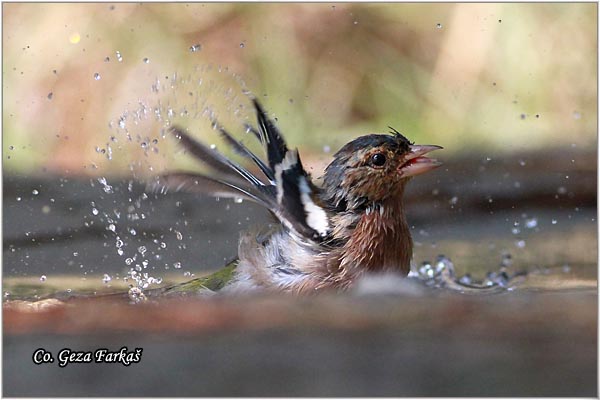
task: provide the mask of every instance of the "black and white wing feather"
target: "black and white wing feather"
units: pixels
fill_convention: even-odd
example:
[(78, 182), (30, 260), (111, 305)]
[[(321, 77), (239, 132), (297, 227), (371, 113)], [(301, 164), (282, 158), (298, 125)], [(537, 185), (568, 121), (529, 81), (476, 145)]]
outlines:
[(316, 187), (303, 167), (297, 149), (289, 150), (282, 136), (272, 120), (270, 120), (257, 100), (253, 99), (258, 121), (258, 129), (249, 128), (263, 145), (267, 153), (268, 165), (237, 140), (223, 128), (216, 124), (223, 139), (239, 154), (252, 160), (264, 175), (268, 183), (262, 181), (246, 169), (230, 160), (215, 150), (206, 146), (192, 138), (180, 128), (174, 127), (170, 129), (186, 150), (213, 170), (219, 177), (213, 177), (189, 173), (174, 173), (159, 177), (151, 187), (157, 191), (174, 190), (183, 190), (223, 197), (236, 197), (254, 201), (268, 208), (287, 228), (308, 239), (320, 241), (327, 237), (330, 231), (330, 223), (327, 211), (320, 205), (319, 198), (320, 189)]

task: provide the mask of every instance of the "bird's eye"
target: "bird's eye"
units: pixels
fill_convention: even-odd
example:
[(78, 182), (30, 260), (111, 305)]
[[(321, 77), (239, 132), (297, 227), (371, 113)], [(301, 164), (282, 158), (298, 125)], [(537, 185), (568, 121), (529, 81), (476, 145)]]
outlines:
[(371, 164), (374, 166), (378, 167), (382, 167), (386, 162), (386, 157), (384, 154), (380, 153), (377, 153), (371, 156)]

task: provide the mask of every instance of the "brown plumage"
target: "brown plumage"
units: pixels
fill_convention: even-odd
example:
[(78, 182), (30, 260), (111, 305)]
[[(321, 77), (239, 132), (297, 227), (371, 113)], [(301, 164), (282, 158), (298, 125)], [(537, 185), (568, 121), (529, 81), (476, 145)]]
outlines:
[(264, 183), (242, 167), (196, 141), (178, 127), (171, 130), (189, 152), (214, 170), (215, 177), (186, 173), (176, 173), (159, 178), (155, 185), (161, 189), (182, 189), (226, 197), (240, 197), (254, 201), (268, 208), (281, 224), (278, 228), (260, 232), (251, 232), (242, 236), (238, 252), (239, 260), (234, 279), (224, 290), (248, 290), (253, 289), (278, 290), (303, 293), (330, 288), (344, 289), (350, 286), (364, 273), (386, 271), (408, 274), (412, 255), (412, 241), (403, 206), (403, 194), (407, 183), (414, 176), (435, 168), (441, 164), (423, 155), (442, 147), (413, 145), (395, 129), (391, 134), (374, 134), (362, 136), (348, 143), (337, 152), (325, 171), (322, 188), (315, 186), (304, 169), (297, 151), (288, 149), (280, 133), (255, 99), (259, 128), (248, 127), (265, 146), (268, 158), (268, 166), (222, 128), (218, 127), (227, 142), (241, 155), (255, 161), (269, 183)]

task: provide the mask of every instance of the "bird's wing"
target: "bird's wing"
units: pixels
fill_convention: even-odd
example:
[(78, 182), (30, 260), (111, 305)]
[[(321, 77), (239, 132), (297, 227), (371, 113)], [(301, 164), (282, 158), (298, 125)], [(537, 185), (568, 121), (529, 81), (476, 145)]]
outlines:
[(318, 202), (318, 189), (312, 182), (309, 175), (303, 167), (297, 149), (289, 150), (281, 134), (273, 121), (267, 115), (258, 101), (253, 98), (253, 103), (257, 114), (258, 130), (252, 130), (265, 147), (270, 168), (274, 173), (276, 192), (277, 215), (282, 222), (304, 236), (314, 239), (321, 239), (327, 236), (330, 230), (330, 224), (329, 217), (326, 211)]
[(242, 199), (254, 201), (266, 207), (270, 206), (261, 198), (263, 197), (260, 193), (256, 193), (253, 189), (232, 183), (213, 178), (200, 174), (184, 172), (175, 172), (160, 176), (155, 180), (149, 183), (148, 190), (152, 192), (159, 192), (165, 194), (169, 191), (195, 193), (205, 194), (217, 197)]
[(203, 193), (221, 197), (240, 197), (254, 201), (266, 207), (288, 228), (308, 239), (320, 241), (328, 235), (330, 230), (330, 223), (328, 214), (318, 201), (318, 188), (311, 182), (310, 177), (303, 167), (297, 151), (288, 149), (284, 140), (273, 121), (269, 119), (256, 99), (253, 99), (258, 121), (258, 129), (249, 128), (259, 139), (265, 148), (268, 160), (268, 165), (241, 143), (235, 139), (224, 129), (219, 126), (219, 132), (224, 139), (237, 153), (253, 160), (270, 183), (263, 182), (246, 169), (230, 160), (214, 149), (210, 148), (195, 140), (180, 128), (174, 127), (169, 130), (191, 154), (223, 177), (218, 179), (196, 174), (182, 173), (170, 174), (159, 178), (154, 184), (154, 190), (184, 190)]

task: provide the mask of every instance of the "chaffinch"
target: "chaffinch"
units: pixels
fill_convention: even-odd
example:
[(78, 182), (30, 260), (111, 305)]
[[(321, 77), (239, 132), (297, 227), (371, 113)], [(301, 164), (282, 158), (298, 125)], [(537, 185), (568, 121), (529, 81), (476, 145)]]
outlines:
[(391, 271), (406, 275), (409, 271), (413, 245), (404, 209), (403, 191), (411, 178), (440, 166), (439, 162), (424, 155), (442, 147), (432, 145), (415, 145), (393, 128), (390, 134), (370, 134), (356, 138), (341, 148), (326, 169), (321, 187), (315, 186), (302, 164), (297, 149), (289, 150), (280, 132), (256, 99), (252, 99), (258, 120), (258, 130), (248, 124), (247, 129), (255, 135), (266, 150), (267, 162), (263, 161), (216, 122), (214, 124), (224, 141), (238, 153), (254, 162), (264, 176), (260, 178), (215, 150), (197, 141), (179, 127), (173, 126), (169, 130), (186, 150), (214, 172), (211, 176), (187, 172), (170, 173), (159, 177), (153, 186), (162, 191), (181, 190), (206, 194), (218, 197), (241, 198), (255, 202), (267, 208), (279, 222), (276, 226), (242, 234), (238, 250), (238, 261), (230, 281), (223, 290), (266, 289), (299, 293), (313, 292), (329, 288), (346, 289), (365, 273)]

